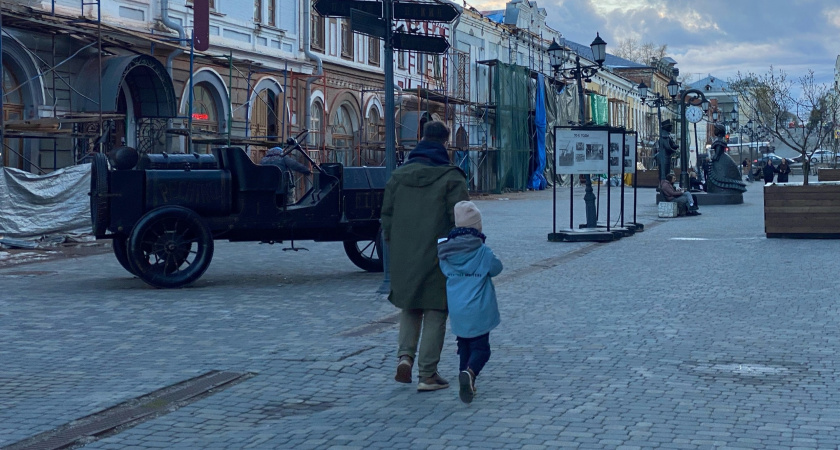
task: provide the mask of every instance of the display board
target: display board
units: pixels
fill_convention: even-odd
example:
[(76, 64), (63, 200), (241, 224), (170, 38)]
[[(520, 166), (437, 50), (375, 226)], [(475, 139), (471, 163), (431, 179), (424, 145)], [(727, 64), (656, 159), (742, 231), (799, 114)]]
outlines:
[(582, 174), (603, 173), (607, 172), (607, 156), (609, 144), (609, 128), (563, 127), (555, 127), (555, 173), (560, 174)]
[(635, 173), (638, 147), (638, 135), (636, 131), (625, 132), (624, 155), (624, 173)]
[(610, 170), (610, 175), (617, 175), (622, 172), (622, 150), (626, 146), (625, 138), (625, 134), (623, 130), (618, 131), (614, 131), (610, 133), (609, 151), (608, 154)]

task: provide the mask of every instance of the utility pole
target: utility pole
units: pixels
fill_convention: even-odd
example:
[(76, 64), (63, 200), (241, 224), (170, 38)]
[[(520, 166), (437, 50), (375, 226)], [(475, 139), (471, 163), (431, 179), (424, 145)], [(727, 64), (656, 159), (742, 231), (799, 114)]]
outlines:
[[(390, 179), (392, 173), (396, 166), (394, 84), (393, 55), (393, 30), (391, 25), (393, 21), (393, 0), (383, 0), (383, 18), (386, 23), (384, 41), (384, 91), (385, 103), (384, 107), (385, 113), (385, 154), (386, 180)], [(383, 251), (382, 255), (384, 278), (378, 292), (386, 294), (390, 292), (390, 263), (389, 246), (383, 237), (382, 241)]]

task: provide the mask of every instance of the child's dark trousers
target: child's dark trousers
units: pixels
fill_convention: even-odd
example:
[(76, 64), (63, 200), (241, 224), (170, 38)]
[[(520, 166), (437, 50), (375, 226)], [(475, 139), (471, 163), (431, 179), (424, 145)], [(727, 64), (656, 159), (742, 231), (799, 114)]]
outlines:
[(457, 337), (458, 353), (460, 357), (460, 365), (459, 370), (463, 371), (468, 368), (472, 370), (473, 374), (477, 376), (489, 359), (491, 354), (489, 339), (489, 333), (472, 338)]

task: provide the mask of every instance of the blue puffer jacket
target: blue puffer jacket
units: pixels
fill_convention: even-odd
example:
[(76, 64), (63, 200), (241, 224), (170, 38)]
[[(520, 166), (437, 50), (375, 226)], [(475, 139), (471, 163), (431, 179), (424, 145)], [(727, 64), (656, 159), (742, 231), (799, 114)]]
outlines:
[(441, 270), (447, 279), (446, 284), (450, 321), (452, 332), (459, 337), (470, 338), (483, 335), (495, 328), (501, 322), (494, 287), (491, 277), (498, 275), (503, 269), (502, 263), (487, 246), (483, 244), (482, 239), (473, 235), (461, 235), (449, 239), (437, 245)]

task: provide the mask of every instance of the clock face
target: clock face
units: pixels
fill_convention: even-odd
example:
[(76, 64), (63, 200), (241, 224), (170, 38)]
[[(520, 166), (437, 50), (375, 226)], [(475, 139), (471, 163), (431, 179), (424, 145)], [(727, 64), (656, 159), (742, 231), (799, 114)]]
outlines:
[(686, 119), (692, 123), (696, 123), (703, 119), (703, 112), (701, 108), (691, 105), (686, 110)]

